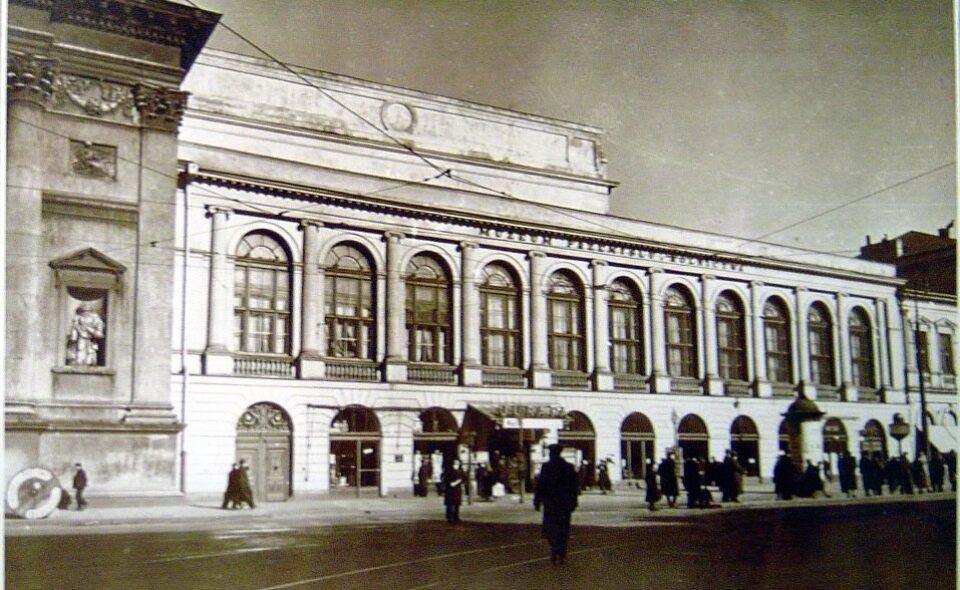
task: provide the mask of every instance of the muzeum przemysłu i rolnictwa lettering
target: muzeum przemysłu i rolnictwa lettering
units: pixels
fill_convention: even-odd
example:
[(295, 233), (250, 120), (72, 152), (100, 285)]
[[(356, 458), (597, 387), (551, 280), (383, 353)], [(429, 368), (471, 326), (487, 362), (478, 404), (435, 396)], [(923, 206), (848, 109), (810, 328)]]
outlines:
[[(513, 483), (545, 458), (545, 445), (559, 440), (576, 461), (610, 461), (612, 478), (636, 477), (643, 463), (677, 444), (685, 456), (717, 457), (734, 448), (750, 473), (769, 477), (779, 451), (818, 461), (841, 450), (897, 452), (890, 428), (896, 417), (919, 426), (918, 376), (924, 377), (930, 443), (944, 451), (956, 447), (955, 295), (907, 291), (894, 266), (609, 216), (614, 181), (607, 179), (599, 129), (301, 68), (293, 72), (271, 61), (202, 48), (219, 15), (161, 1), (10, 2), (8, 101), (6, 451), (7, 477), (28, 466), (44, 466), (63, 478), (79, 460), (91, 478), (90, 495), (221, 494), (231, 461), (246, 457), (258, 500), (328, 493), (410, 494), (413, 475), (426, 456), (436, 464), (456, 454), (473, 463), (502, 462)], [(924, 348), (919, 372), (913, 332), (918, 313)], [(914, 452), (918, 428), (910, 428), (902, 449)]]

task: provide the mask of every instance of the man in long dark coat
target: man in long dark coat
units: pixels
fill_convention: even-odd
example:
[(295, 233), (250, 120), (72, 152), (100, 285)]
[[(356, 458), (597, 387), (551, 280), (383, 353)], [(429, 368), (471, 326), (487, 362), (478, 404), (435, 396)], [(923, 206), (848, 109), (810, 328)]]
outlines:
[(463, 496), (463, 490), (466, 483), (466, 475), (461, 466), (460, 460), (454, 459), (449, 467), (445, 469), (441, 477), (441, 486), (443, 490), (446, 518), (447, 522), (452, 524), (460, 522), (459, 512)]
[(660, 484), (662, 493), (666, 498), (670, 507), (674, 507), (679, 493), (679, 486), (676, 471), (676, 464), (673, 453), (670, 453), (666, 458), (662, 460), (658, 467), (658, 474), (660, 478)]
[(561, 457), (561, 446), (555, 444), (549, 446), (549, 461), (542, 466), (538, 479), (534, 499), (534, 508), (538, 511), (543, 507), (542, 535), (551, 543), (551, 563), (563, 563), (566, 556), (570, 530), (571, 515), (578, 505), (579, 485), (577, 472), (573, 466)]
[(88, 484), (87, 476), (80, 463), (76, 463), (75, 466), (76, 471), (73, 480), (73, 487), (75, 490), (75, 494), (77, 505), (77, 510), (83, 510), (87, 505), (87, 503), (83, 496), (84, 491)]
[(251, 509), (255, 508), (252, 490), (249, 479), (249, 468), (244, 459), (239, 460), (238, 488), (240, 504), (241, 509), (243, 503), (247, 503)]
[(774, 481), (776, 496), (781, 499), (788, 500), (793, 498), (796, 478), (796, 469), (788, 454), (781, 454), (776, 463), (774, 469)]

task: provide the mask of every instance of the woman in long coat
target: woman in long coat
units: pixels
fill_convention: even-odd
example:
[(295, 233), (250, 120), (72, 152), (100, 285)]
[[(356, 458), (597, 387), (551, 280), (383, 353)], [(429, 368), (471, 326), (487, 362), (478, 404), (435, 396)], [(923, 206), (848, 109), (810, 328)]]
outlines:
[(463, 492), (463, 488), (466, 482), (466, 475), (462, 468), (462, 464), (458, 459), (454, 459), (446, 470), (444, 470), (441, 481), (444, 497), (444, 503), (446, 510), (446, 518), (449, 523), (456, 523), (460, 521), (459, 510), (462, 503)]
[(662, 493), (667, 498), (669, 507), (674, 507), (679, 493), (679, 486), (676, 471), (676, 463), (672, 452), (668, 457), (662, 460), (658, 468), (658, 472)]

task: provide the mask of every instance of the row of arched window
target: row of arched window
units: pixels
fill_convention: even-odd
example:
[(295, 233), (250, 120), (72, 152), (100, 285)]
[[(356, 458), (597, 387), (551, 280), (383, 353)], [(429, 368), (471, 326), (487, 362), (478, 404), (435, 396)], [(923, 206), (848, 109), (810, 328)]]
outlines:
[[(235, 254), (234, 351), (262, 354), (289, 354), (291, 349), (291, 261), (285, 249), (276, 238), (262, 231), (245, 235)], [(377, 345), (374, 269), (371, 259), (358, 245), (347, 242), (331, 248), (324, 261), (324, 307), (327, 357), (374, 361)], [(453, 363), (452, 280), (445, 263), (430, 253), (414, 254), (405, 270), (405, 317), (408, 359), (413, 363)], [(510, 266), (495, 262), (483, 267), (479, 283), (481, 364), (487, 367), (523, 368), (523, 351), (521, 283)], [(584, 285), (574, 273), (559, 269), (549, 277), (546, 292), (546, 327), (548, 359), (551, 370), (581, 372), (587, 368)], [(608, 286), (609, 364), (614, 374), (639, 375), (646, 373), (643, 301), (637, 288), (625, 279), (617, 279)], [(666, 369), (672, 377), (700, 377), (694, 299), (683, 285), (668, 286), (663, 297)], [(748, 373), (745, 312), (741, 298), (731, 291), (722, 291), (715, 301), (716, 339), (719, 377), (729, 381), (747, 381)], [(796, 382), (791, 355), (791, 324), (788, 308), (782, 300), (772, 295), (761, 308), (767, 378), (774, 383)], [(827, 307), (817, 301), (808, 308), (806, 322), (810, 382), (820, 385), (837, 385), (833, 323)], [(857, 306), (847, 315), (852, 385), (875, 388), (873, 339), (868, 314)]]

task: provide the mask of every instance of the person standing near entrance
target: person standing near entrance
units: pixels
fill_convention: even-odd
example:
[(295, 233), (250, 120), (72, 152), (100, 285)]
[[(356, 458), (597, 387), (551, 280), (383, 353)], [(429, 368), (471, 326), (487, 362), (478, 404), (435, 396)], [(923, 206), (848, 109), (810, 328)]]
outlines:
[(243, 503), (247, 503), (251, 509), (255, 508), (252, 490), (250, 485), (249, 476), (249, 468), (243, 458), (239, 462), (238, 486), (239, 498), (239, 506), (242, 508)]
[(441, 485), (443, 489), (444, 503), (446, 510), (446, 521), (451, 524), (460, 522), (459, 512), (462, 502), (463, 490), (466, 480), (466, 475), (462, 468), (460, 460), (454, 459), (446, 470), (445, 469), (441, 479)]
[(82, 467), (81, 463), (75, 463), (75, 474), (73, 480), (73, 487), (76, 491), (75, 494), (77, 505), (77, 510), (83, 510), (87, 505), (87, 501), (83, 498), (83, 493), (88, 484), (87, 475)]
[(543, 507), (542, 533), (551, 545), (551, 563), (564, 563), (566, 555), (569, 537), (571, 516), (578, 506), (579, 484), (577, 472), (573, 466), (562, 458), (561, 453), (562, 447), (557, 444), (549, 445), (549, 459), (542, 467), (538, 477), (534, 499), (534, 508), (538, 511)]
[(230, 471), (228, 475), (228, 482), (224, 497), (222, 504), (222, 509), (235, 509), (241, 507), (240, 490), (240, 471), (238, 463), (233, 463)]
[(658, 467), (658, 472), (662, 493), (666, 497), (669, 507), (674, 507), (679, 495), (679, 485), (676, 470), (677, 468), (674, 453), (669, 453), (667, 457), (663, 459)]

